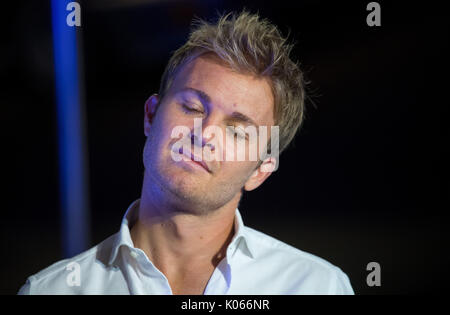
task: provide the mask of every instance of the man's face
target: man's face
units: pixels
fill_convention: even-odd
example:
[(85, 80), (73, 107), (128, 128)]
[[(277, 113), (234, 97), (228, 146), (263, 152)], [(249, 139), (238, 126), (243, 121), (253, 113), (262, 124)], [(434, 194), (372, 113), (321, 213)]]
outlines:
[[(269, 82), (264, 79), (236, 73), (227, 67), (214, 54), (205, 54), (184, 65), (177, 73), (169, 90), (162, 99), (152, 96), (146, 103), (145, 132), (147, 139), (144, 150), (144, 163), (147, 179), (160, 188), (175, 206), (199, 213), (206, 213), (223, 206), (231, 201), (239, 201), (242, 189), (251, 190), (257, 187), (268, 177), (269, 173), (262, 173), (257, 170), (258, 161), (251, 161), (248, 157), (243, 161), (230, 160), (227, 156), (230, 151), (230, 140), (245, 141), (247, 147), (249, 140), (231, 132), (229, 126), (244, 128), (251, 125), (268, 127), (273, 126), (273, 96)], [(219, 127), (223, 132), (223, 138), (221, 142), (213, 135), (199, 139), (200, 147), (207, 143), (214, 143), (214, 153), (219, 154), (221, 160), (205, 161), (207, 170), (186, 158), (179, 161), (174, 160), (172, 151), (176, 142), (180, 140), (181, 134), (173, 138), (172, 132), (176, 126), (186, 126), (194, 135), (194, 118), (201, 119), (203, 131), (209, 126)], [(258, 150), (265, 149), (259, 145)], [(191, 146), (193, 153), (195, 144)]]

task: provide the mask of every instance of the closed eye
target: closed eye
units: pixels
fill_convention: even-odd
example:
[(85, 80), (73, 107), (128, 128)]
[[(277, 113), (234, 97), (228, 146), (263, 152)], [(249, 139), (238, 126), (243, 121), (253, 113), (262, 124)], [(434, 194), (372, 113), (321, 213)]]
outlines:
[(196, 108), (192, 107), (191, 106), (184, 103), (183, 102), (182, 107), (183, 111), (190, 114), (195, 113), (203, 113), (203, 111)]

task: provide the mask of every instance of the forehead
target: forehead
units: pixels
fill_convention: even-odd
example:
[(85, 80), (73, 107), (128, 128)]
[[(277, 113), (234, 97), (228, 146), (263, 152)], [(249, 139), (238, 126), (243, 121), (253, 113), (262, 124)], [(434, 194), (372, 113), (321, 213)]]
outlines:
[(269, 79), (235, 72), (214, 54), (204, 54), (187, 63), (180, 69), (176, 75), (171, 88), (171, 92), (175, 94), (180, 93), (187, 88), (191, 88), (202, 91), (208, 95), (211, 100), (211, 106), (217, 107), (228, 113), (234, 111), (238, 111), (250, 117), (260, 125), (267, 125), (269, 126), (274, 124), (274, 100), (271, 85)]

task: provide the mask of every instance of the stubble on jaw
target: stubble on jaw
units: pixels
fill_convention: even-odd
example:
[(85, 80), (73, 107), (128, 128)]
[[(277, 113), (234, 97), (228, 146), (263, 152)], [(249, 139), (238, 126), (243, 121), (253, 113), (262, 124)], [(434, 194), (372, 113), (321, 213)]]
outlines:
[[(144, 181), (143, 189), (148, 190), (143, 192), (151, 194), (150, 198), (160, 197), (165, 199), (167, 206), (174, 212), (205, 216), (213, 213), (235, 199), (234, 204), (238, 205), (242, 197), (244, 184), (253, 172), (253, 170), (238, 183), (232, 183), (224, 181), (213, 183), (208, 186), (207, 183), (197, 183), (196, 180), (203, 180), (203, 178), (196, 179), (192, 177), (182, 175), (174, 169), (176, 166), (169, 163), (174, 161), (170, 160), (167, 164), (163, 163), (156, 163), (160, 165), (149, 166), (145, 171), (147, 177)], [(147, 148), (144, 149), (144, 154), (152, 154), (151, 149), (151, 143), (146, 143)], [(145, 165), (152, 165), (148, 163), (155, 162), (148, 156), (144, 156)], [(210, 176), (215, 176), (220, 174), (207, 174)], [(201, 186), (201, 189), (196, 189), (196, 185)], [(157, 192), (156, 197), (155, 194), (155, 189)]]
[[(144, 177), (143, 194), (147, 194), (147, 197), (151, 199), (158, 199), (164, 203), (166, 208), (171, 209), (171, 212), (199, 215), (207, 215), (230, 201), (233, 197), (223, 200), (223, 184), (221, 188), (222, 192), (215, 198), (211, 196), (211, 192), (205, 183), (200, 184), (196, 180), (202, 180), (193, 177), (188, 174), (180, 173), (184, 170), (180, 171), (176, 170), (174, 165), (166, 165), (160, 166), (156, 165), (145, 168)], [(147, 165), (151, 161), (147, 157)]]

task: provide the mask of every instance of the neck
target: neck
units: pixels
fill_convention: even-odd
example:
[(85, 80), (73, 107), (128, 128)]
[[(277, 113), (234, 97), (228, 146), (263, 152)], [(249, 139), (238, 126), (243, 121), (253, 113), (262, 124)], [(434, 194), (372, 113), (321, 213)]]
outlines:
[(171, 211), (169, 204), (158, 203), (146, 192), (151, 190), (147, 189), (144, 185), (139, 206), (139, 212), (138, 219), (131, 229), (131, 236), (135, 247), (142, 249), (155, 266), (167, 276), (172, 275), (180, 275), (194, 271), (200, 268), (204, 270), (213, 270), (225, 255), (227, 247), (235, 233), (234, 226), (235, 210), (239, 201), (239, 195), (230, 202), (218, 209), (213, 210), (207, 214), (197, 214), (203, 212)]

